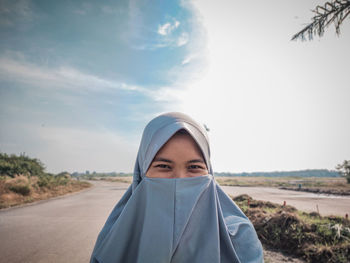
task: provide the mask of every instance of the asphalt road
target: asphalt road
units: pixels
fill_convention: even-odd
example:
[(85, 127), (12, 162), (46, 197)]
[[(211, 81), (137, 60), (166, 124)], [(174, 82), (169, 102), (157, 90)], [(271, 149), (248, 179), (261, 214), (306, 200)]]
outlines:
[(285, 200), (287, 205), (291, 205), (295, 207), (299, 210), (310, 212), (317, 212), (317, 208), (318, 206), (318, 211), (322, 216), (328, 215), (332, 215), (345, 216), (346, 212), (350, 217), (350, 196), (337, 196), (333, 195), (317, 194), (305, 192), (294, 191), (277, 189), (278, 188), (254, 187), (241, 187), (223, 186), (224, 191), (228, 194), (235, 196), (242, 194), (248, 194), (253, 198), (258, 200), (269, 201), (274, 203), (283, 204)]
[[(88, 262), (98, 234), (112, 209), (128, 187), (129, 184), (104, 182), (94, 182), (95, 187), (80, 193), (51, 200), (24, 207), (0, 210), (0, 262), (8, 263), (27, 262), (73, 262)], [(350, 197), (338, 197), (334, 198), (318, 197), (314, 194), (286, 191), (270, 188), (232, 187), (224, 187), (226, 192), (235, 195), (246, 193), (257, 199), (268, 200), (280, 203), (286, 200), (288, 204), (294, 205), (299, 209), (309, 208), (314, 211), (317, 202), (321, 213), (324, 211), (342, 215), (347, 211), (349, 214), (350, 202)]]
[(42, 262), (60, 262), (65, 263), (84, 262), (88, 262), (95, 242), (98, 234), (105, 222), (110, 212), (116, 203), (121, 197), (127, 188), (127, 184), (116, 185), (106, 182), (93, 182), (97, 186), (76, 194), (24, 207), (8, 209), (4, 211), (0, 210), (0, 262), (8, 263), (27, 262), (39, 263)]

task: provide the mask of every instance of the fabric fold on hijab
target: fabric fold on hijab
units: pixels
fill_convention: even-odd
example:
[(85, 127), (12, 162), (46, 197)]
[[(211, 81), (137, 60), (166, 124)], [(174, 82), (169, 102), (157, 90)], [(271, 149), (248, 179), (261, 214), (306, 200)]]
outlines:
[[(153, 119), (146, 127), (143, 134), (135, 166), (133, 182), (124, 195), (112, 211), (98, 237), (90, 261), (102, 263), (113, 262), (176, 263), (191, 262), (195, 263), (244, 262), (263, 262), (262, 246), (251, 223), (233, 201), (225, 194), (212, 175), (208, 137), (204, 128), (186, 115), (179, 113), (168, 113)], [(201, 150), (210, 174), (197, 177), (169, 179), (165, 178), (149, 178), (145, 176), (148, 168), (157, 152), (175, 133), (184, 128), (194, 139)]]

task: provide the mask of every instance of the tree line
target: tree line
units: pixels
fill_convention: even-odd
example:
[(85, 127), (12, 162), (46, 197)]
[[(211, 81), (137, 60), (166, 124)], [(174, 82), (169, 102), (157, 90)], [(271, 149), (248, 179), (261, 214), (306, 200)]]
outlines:
[(45, 167), (39, 159), (27, 157), (24, 153), (17, 156), (13, 154), (9, 155), (5, 153), (0, 153), (0, 175), (4, 176), (8, 176), (13, 178), (17, 175), (36, 176), (41, 176), (45, 174)]

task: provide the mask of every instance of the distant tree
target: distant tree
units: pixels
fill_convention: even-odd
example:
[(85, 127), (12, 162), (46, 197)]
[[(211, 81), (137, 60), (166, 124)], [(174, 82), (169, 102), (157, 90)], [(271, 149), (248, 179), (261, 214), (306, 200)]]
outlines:
[(11, 177), (15, 177), (16, 175), (39, 176), (43, 175), (44, 173), (45, 168), (43, 164), (42, 164), (40, 160), (34, 158), (30, 158), (24, 154), (24, 153), (19, 156), (13, 155), (8, 155), (5, 153), (0, 153), (0, 175), (6, 175)]
[(344, 162), (343, 163), (336, 166), (336, 169), (340, 172), (342, 176), (346, 177), (347, 181), (347, 183), (350, 183), (350, 160), (344, 160)]
[(334, 0), (327, 2), (322, 6), (318, 6), (313, 10), (312, 10), (315, 14), (313, 18), (312, 17), (312, 22), (305, 27), (299, 32), (295, 34), (292, 38), (293, 41), (298, 39), (305, 40), (305, 34), (308, 35), (309, 40), (312, 40), (314, 35), (323, 36), (325, 30), (329, 25), (333, 23), (335, 25), (336, 33), (339, 37), (340, 33), (340, 26), (345, 19), (349, 16), (350, 12), (350, 0)]
[(56, 173), (56, 177), (61, 177), (70, 178), (71, 177), (70, 173), (66, 172), (68, 171), (64, 171), (62, 172), (61, 172), (57, 174)]

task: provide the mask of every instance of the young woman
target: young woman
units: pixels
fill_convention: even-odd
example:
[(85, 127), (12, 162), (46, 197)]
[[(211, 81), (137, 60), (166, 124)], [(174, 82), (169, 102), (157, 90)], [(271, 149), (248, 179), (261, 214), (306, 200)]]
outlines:
[(146, 127), (143, 134), (134, 170), (133, 182), (111, 213), (97, 239), (91, 258), (91, 262), (105, 263), (109, 262), (176, 263), (204, 263), (235, 262), (239, 263), (256, 262), (263, 262), (263, 252), (261, 244), (251, 223), (238, 207), (223, 191), (215, 181), (210, 161), (210, 150), (206, 131), (202, 126), (186, 115), (179, 113), (168, 113), (159, 116), (152, 120)]

